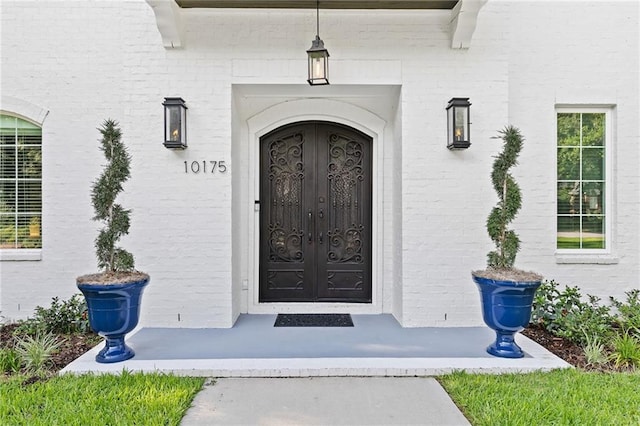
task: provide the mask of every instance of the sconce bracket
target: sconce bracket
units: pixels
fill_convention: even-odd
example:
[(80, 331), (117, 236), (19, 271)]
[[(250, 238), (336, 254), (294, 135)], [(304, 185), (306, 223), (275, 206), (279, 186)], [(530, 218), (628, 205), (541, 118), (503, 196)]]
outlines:
[(460, 0), (452, 10), (450, 26), (451, 44), (451, 49), (469, 49), (472, 37), (475, 32), (478, 14), (481, 8), (486, 4), (487, 0)]
[(163, 44), (166, 49), (177, 48), (183, 47), (183, 27), (180, 15), (180, 6), (173, 0), (145, 0), (152, 9), (155, 15), (157, 28), (162, 38)]

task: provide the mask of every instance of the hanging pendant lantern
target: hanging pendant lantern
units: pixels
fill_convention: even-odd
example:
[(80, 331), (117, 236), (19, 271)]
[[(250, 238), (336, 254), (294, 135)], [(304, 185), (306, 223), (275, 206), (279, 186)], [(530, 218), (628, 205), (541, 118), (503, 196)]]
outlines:
[(324, 46), (324, 42), (319, 38), (319, 1), (317, 1), (316, 18), (317, 16), (317, 30), (316, 35), (309, 50), (307, 50), (308, 58), (308, 83), (311, 85), (326, 85), (330, 84), (328, 78), (328, 66), (329, 54), (327, 50)]

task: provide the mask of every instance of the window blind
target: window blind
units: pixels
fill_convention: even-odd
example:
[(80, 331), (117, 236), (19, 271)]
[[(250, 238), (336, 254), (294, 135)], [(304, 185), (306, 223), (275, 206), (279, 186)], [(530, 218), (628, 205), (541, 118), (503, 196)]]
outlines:
[(40, 127), (20, 118), (7, 115), (0, 115), (0, 249), (30, 249), (42, 247), (42, 231), (41, 227), (42, 207), (42, 133)]

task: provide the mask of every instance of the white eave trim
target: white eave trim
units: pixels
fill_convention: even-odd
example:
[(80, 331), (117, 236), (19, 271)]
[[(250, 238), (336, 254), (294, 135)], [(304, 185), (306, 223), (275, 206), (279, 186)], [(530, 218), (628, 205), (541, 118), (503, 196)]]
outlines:
[[(488, 0), (460, 0), (452, 10), (451, 15), (450, 27), (451, 41), (451, 48), (456, 49), (465, 49), (469, 48), (473, 34), (475, 31), (478, 13)], [(174, 0), (145, 0), (155, 13), (157, 27), (162, 37), (164, 48), (176, 48), (183, 47), (182, 23), (180, 15), (180, 8)]]
[(180, 15), (180, 8), (174, 0), (146, 0), (154, 12), (157, 26), (162, 38), (164, 47), (168, 49), (171, 48), (178, 48), (183, 47), (182, 42), (182, 23)]
[(469, 49), (472, 37), (476, 27), (478, 13), (488, 0), (460, 0), (452, 10), (450, 26), (451, 44), (451, 49)]

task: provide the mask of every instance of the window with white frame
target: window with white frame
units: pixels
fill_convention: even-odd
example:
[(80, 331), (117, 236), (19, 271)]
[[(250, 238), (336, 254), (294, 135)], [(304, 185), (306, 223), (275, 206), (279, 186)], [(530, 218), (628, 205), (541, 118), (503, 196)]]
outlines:
[(42, 133), (40, 127), (26, 120), (10, 115), (0, 114), (0, 249), (38, 249), (42, 247), (42, 231), (41, 227), (42, 209)]
[(611, 143), (610, 120), (610, 112), (606, 109), (563, 109), (557, 109), (557, 249), (564, 251), (589, 251), (604, 252), (610, 248), (610, 205), (609, 201), (610, 169), (609, 151)]

